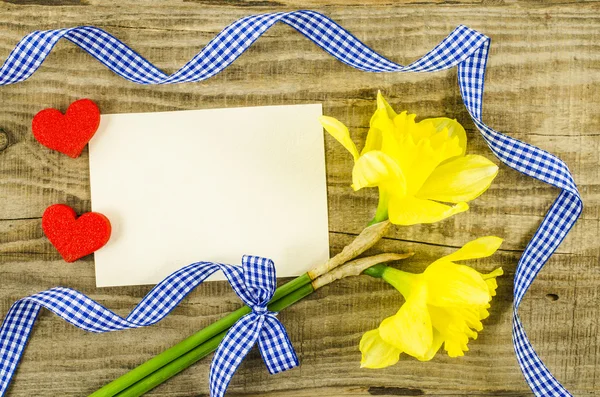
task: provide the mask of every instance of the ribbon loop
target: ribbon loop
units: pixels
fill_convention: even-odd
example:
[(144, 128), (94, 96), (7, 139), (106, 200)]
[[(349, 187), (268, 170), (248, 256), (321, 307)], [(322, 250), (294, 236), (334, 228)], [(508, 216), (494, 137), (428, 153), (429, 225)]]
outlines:
[(242, 259), (242, 266), (243, 270), (245, 287), (240, 291), (235, 291), (245, 304), (255, 311), (261, 311), (266, 310), (267, 303), (271, 300), (276, 288), (276, 280), (275, 267), (273, 261), (269, 259), (256, 256), (245, 255)]

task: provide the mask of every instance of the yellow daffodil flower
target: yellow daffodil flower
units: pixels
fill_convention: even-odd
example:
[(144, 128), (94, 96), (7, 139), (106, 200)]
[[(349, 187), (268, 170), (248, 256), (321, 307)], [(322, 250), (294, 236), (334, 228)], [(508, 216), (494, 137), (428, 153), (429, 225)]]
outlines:
[(469, 338), (476, 339), (479, 331), (483, 329), (481, 321), (489, 316), (488, 310), (492, 298), (496, 293), (497, 284), (495, 278), (503, 274), (501, 267), (488, 274), (482, 274), (470, 267), (453, 263), (457, 261), (491, 256), (503, 242), (499, 237), (487, 236), (467, 243), (461, 249), (430, 264), (422, 274), (414, 274), (387, 267), (383, 270), (381, 277), (396, 288), (405, 297), (405, 302), (396, 314), (384, 320), (378, 328), (364, 334), (359, 345), (362, 355), (361, 367), (370, 368), (382, 368), (395, 364), (403, 352), (423, 361), (431, 360), (442, 344), (450, 357), (462, 356), (468, 349), (467, 345)]
[[(351, 153), (355, 162), (352, 173), (353, 189), (358, 190), (365, 187), (379, 187), (379, 203), (374, 223), (388, 219), (394, 224), (405, 225), (436, 222), (469, 209), (467, 202), (476, 198), (488, 189), (498, 172), (498, 167), (486, 158), (478, 155), (465, 155), (467, 141), (465, 129), (455, 120), (447, 118), (432, 118), (415, 122), (416, 115), (405, 112), (397, 114), (379, 92), (377, 98), (377, 109), (371, 119), (365, 145), (360, 154), (351, 138), (347, 127), (335, 118), (324, 116), (320, 118), (322, 126)], [(442, 203), (456, 204), (451, 206)]]

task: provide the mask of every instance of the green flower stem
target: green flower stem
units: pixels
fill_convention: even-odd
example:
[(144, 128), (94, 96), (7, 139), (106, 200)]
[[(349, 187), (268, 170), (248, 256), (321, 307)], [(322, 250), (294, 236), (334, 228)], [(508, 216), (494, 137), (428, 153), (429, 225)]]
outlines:
[[(177, 358), (120, 392), (114, 397), (136, 397), (140, 396), (169, 379), (211, 353), (216, 350), (221, 341), (227, 333), (227, 329), (202, 343), (186, 353)], [(287, 295), (268, 305), (269, 311), (278, 312), (288, 307), (315, 291), (310, 283), (304, 285)]]
[(217, 348), (221, 341), (225, 336), (228, 331), (224, 331), (203, 343), (154, 372), (115, 395), (115, 397), (123, 397), (140, 396), (166, 381), (208, 355)]
[(379, 198), (378, 205), (374, 219), (369, 223), (369, 226), (389, 219), (388, 209), (389, 203), (389, 194), (385, 191), (379, 187)]
[[(192, 354), (188, 355), (191, 351), (201, 347), (205, 342), (210, 341), (218, 346), (220, 335), (225, 333), (235, 322), (245, 315), (251, 312), (250, 307), (244, 306), (206, 327), (200, 331), (137, 367), (88, 396), (91, 397), (112, 397), (132, 385), (170, 363), (184, 356), (189, 360), (198, 356), (202, 350)], [(308, 274), (304, 274), (278, 288), (275, 292), (271, 301), (275, 305), (279, 299), (284, 303), (289, 301), (282, 299), (288, 297), (292, 292), (307, 286), (312, 289), (311, 282), (312, 281)], [(176, 365), (181, 365), (185, 360), (184, 358)], [(205, 355), (211, 352), (213, 350), (208, 350)], [(199, 358), (192, 362), (196, 362)]]
[(384, 271), (389, 267), (381, 263), (373, 266), (364, 270), (363, 273), (364, 274), (368, 275), (374, 278), (382, 278), (383, 276)]
[(416, 286), (417, 280), (420, 276), (394, 268), (385, 268), (381, 273), (381, 278), (400, 292), (405, 298), (410, 295), (414, 285)]

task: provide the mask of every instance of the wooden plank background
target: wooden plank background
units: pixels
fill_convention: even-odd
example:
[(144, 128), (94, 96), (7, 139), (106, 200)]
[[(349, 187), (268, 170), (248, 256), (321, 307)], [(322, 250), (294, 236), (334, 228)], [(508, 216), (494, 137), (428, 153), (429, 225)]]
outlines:
[[(5, 0), (0, 3), (0, 60), (4, 60), (20, 38), (31, 31), (88, 24), (103, 27), (169, 73), (180, 67), (227, 24), (250, 13), (310, 8), (326, 13), (379, 52), (405, 64), (421, 56), (460, 23), (479, 30), (493, 38), (486, 85), (484, 121), (495, 128), (561, 156), (573, 172), (586, 205), (581, 219), (535, 282), (521, 305), (521, 316), (535, 348), (553, 372), (576, 396), (600, 394), (600, 276), (598, 243), (600, 206), (599, 164), (600, 134), (600, 6), (598, 2), (547, 1), (380, 1), (337, 0), (325, 5), (315, 0), (230, 0), (138, 1), (108, 0)], [(87, 151), (76, 161), (38, 145), (29, 132), (32, 116), (45, 106), (65, 109), (71, 101), (87, 96), (97, 102), (104, 114), (280, 104), (323, 103), (324, 112), (348, 123), (356, 140), (363, 143), (377, 88), (382, 90), (396, 110), (407, 109), (421, 116), (455, 116), (468, 130), (470, 152), (491, 155), (460, 101), (455, 70), (426, 74), (371, 74), (357, 71), (336, 61), (292, 29), (279, 24), (268, 32), (228, 70), (203, 83), (145, 87), (122, 80), (69, 42), (60, 42), (41, 69), (27, 82), (0, 88), (0, 267), (0, 313), (3, 317), (14, 300), (57, 285), (75, 287), (125, 316), (144, 295), (150, 287), (95, 288), (93, 257), (71, 264), (64, 263), (41, 233), (40, 216), (48, 204), (67, 203), (80, 212), (91, 210)], [(254, 350), (231, 382), (229, 395), (246, 396), (430, 395), (511, 396), (531, 395), (516, 362), (511, 342), (512, 279), (518, 258), (559, 191), (502, 166), (499, 176), (489, 192), (473, 202), (470, 211), (433, 226), (396, 227), (373, 251), (416, 250), (417, 256), (401, 265), (418, 272), (431, 260), (478, 236), (495, 234), (507, 240), (495, 258), (473, 263), (482, 272), (500, 264), (506, 270), (484, 330), (464, 358), (451, 359), (441, 354), (426, 364), (405, 356), (397, 366), (378, 371), (359, 369), (358, 342), (362, 334), (399, 309), (400, 295), (382, 282), (363, 277), (341, 281), (322, 290), (281, 314), (301, 359), (301, 368), (271, 377)], [(84, 396), (240, 305), (226, 284), (218, 282), (200, 287), (164, 321), (150, 328), (100, 335), (85, 333), (44, 312), (39, 319), (12, 386), (10, 396)], [(350, 188), (351, 159), (339, 145), (326, 137), (331, 253), (335, 254), (359, 232), (375, 210), (377, 192), (368, 189), (355, 194)], [(205, 360), (153, 391), (151, 395), (182, 396), (207, 395), (209, 360)], [(164, 130), (164, 139), (177, 139)]]

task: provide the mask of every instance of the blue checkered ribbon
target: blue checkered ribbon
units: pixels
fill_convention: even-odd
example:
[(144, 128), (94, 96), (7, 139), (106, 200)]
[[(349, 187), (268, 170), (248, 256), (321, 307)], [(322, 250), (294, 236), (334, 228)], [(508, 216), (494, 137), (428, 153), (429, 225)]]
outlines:
[(527, 382), (537, 396), (568, 396), (568, 392), (553, 376), (535, 352), (524, 331), (518, 315), (518, 309), (523, 297), (538, 273), (563, 240), (581, 213), (582, 201), (568, 168), (560, 159), (545, 151), (500, 133), (485, 125), (481, 119), (485, 71), (490, 39), (484, 35), (464, 26), (459, 26), (429, 53), (407, 66), (402, 66), (376, 53), (332, 20), (314, 11), (293, 11), (249, 16), (241, 19), (228, 26), (212, 40), (193, 58), (174, 74), (167, 75), (113, 36), (96, 27), (82, 27), (34, 32), (26, 36), (11, 53), (0, 70), (0, 85), (10, 84), (25, 80), (37, 70), (58, 40), (64, 38), (79, 46), (117, 74), (130, 81), (141, 84), (166, 84), (204, 80), (218, 73), (227, 67), (276, 22), (282, 22), (294, 28), (341, 62), (360, 70), (371, 72), (433, 72), (457, 66), (460, 91), (468, 112), (494, 154), (504, 163), (520, 172), (559, 188), (561, 192), (524, 251), (517, 268), (514, 283), (513, 341), (518, 362)]
[(267, 303), (272, 297), (276, 287), (276, 277), (274, 263), (269, 259), (252, 256), (243, 256), (241, 267), (207, 262), (199, 262), (180, 269), (155, 286), (126, 318), (121, 317), (78, 291), (67, 288), (54, 288), (22, 299), (14, 303), (0, 328), (0, 397), (5, 394), (24, 350), (38, 314), (43, 306), (71, 324), (90, 332), (101, 333), (141, 327), (152, 325), (163, 319), (195, 288), (214, 272), (221, 270), (240, 299), (251, 308), (252, 312), (241, 318), (228, 332), (219, 346), (211, 364), (210, 383), (211, 396), (220, 397), (224, 395), (228, 384), (240, 363), (257, 340), (263, 358), (271, 375), (298, 366), (298, 360), (284, 327), (272, 312), (267, 310)]

